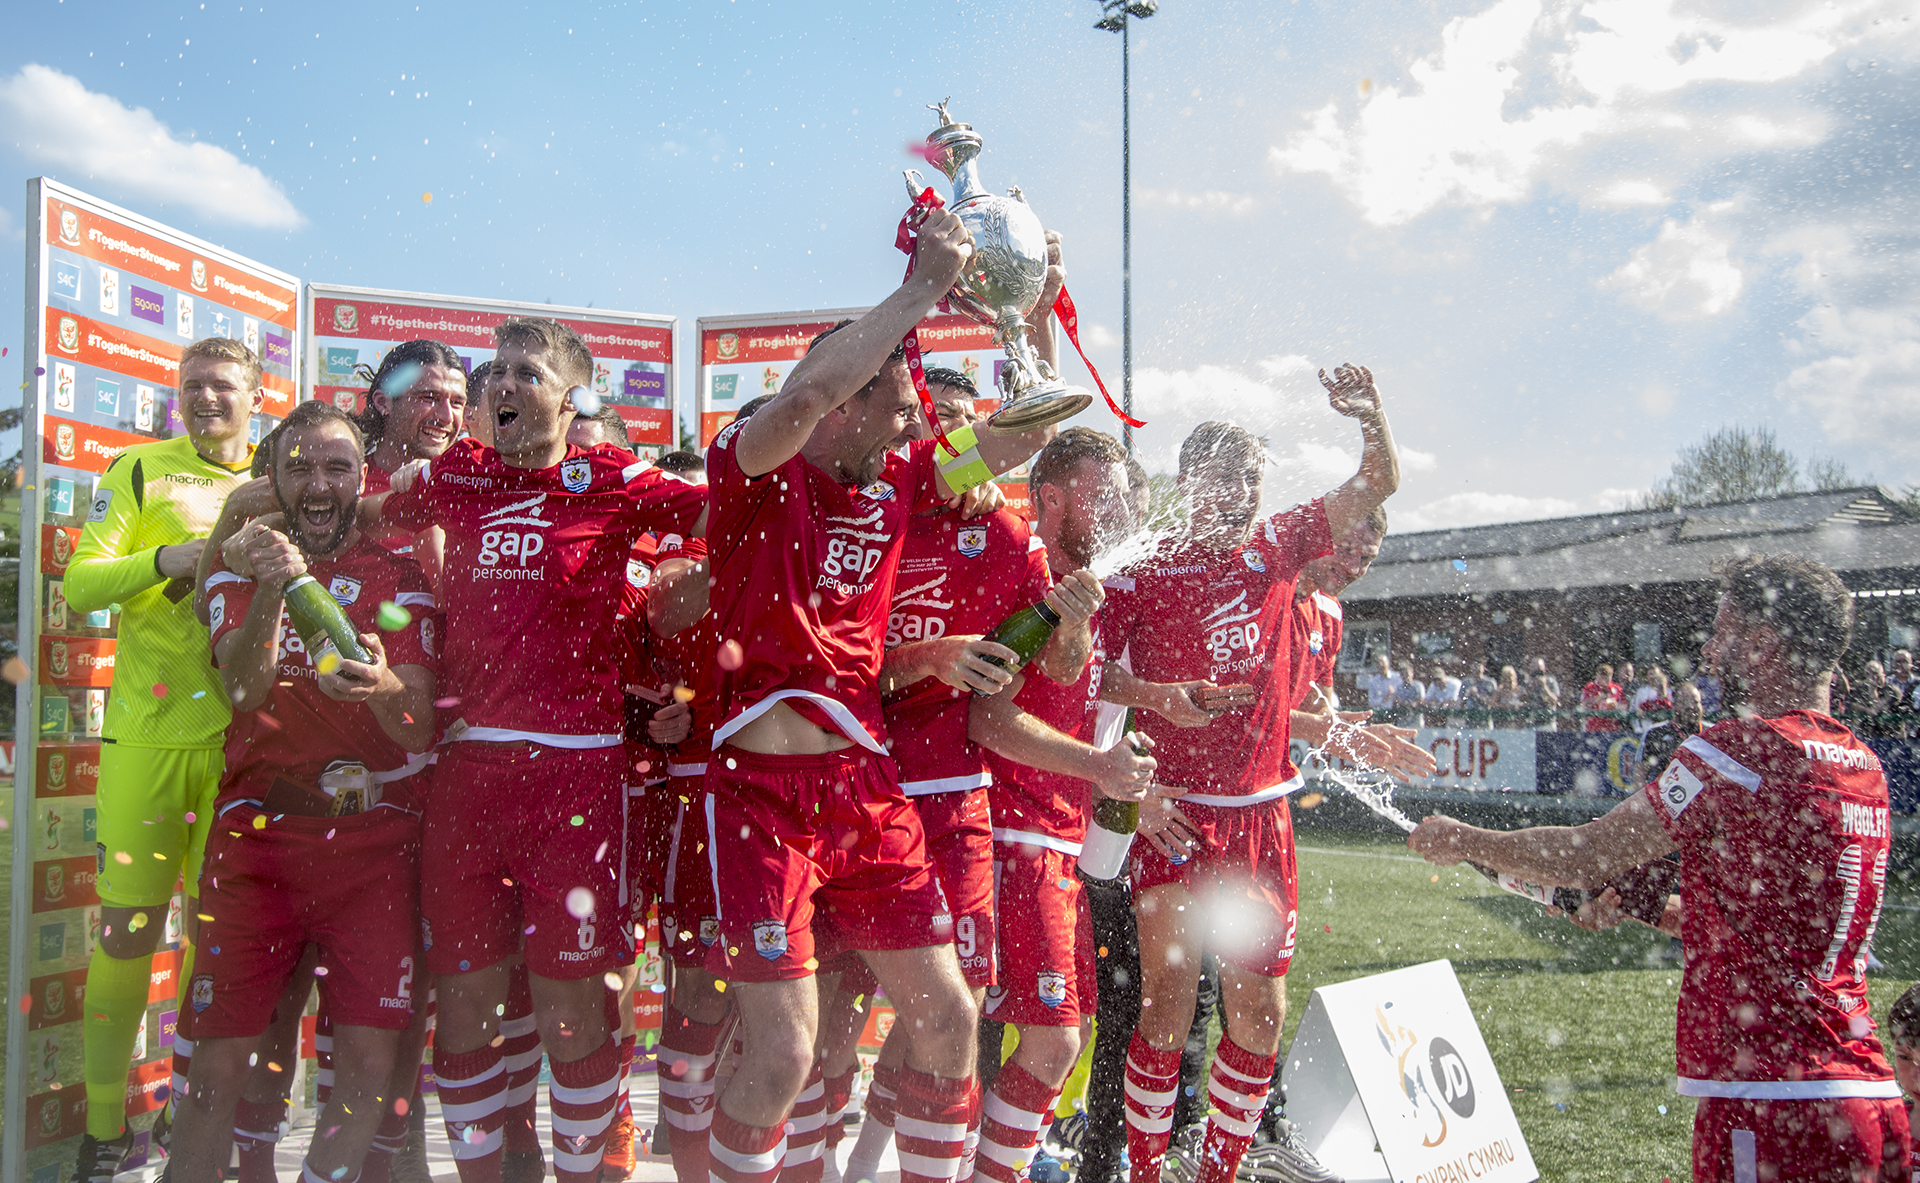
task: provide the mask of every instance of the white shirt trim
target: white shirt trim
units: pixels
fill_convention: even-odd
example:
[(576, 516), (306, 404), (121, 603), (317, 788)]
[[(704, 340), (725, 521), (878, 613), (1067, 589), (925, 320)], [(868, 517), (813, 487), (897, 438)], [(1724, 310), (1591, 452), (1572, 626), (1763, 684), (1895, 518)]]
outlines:
[(1787, 1081), (1726, 1081), (1678, 1078), (1676, 1092), (1683, 1096), (1746, 1099), (1817, 1099), (1850, 1098), (1893, 1099), (1903, 1096), (1895, 1079), (1866, 1081), (1846, 1079)]
[(1343, 611), (1339, 602), (1321, 591), (1316, 591), (1310, 594), (1313, 602), (1327, 615), (1335, 619), (1343, 619)]
[(1681, 745), (1682, 749), (1691, 752), (1724, 778), (1740, 784), (1751, 792), (1757, 792), (1762, 780), (1761, 776), (1700, 736), (1693, 736)]
[(668, 763), (667, 772), (670, 777), (696, 777), (705, 776), (707, 769), (707, 763), (703, 762), (688, 764)]
[(544, 733), (501, 728), (468, 726), (457, 735), (449, 735), (442, 743), (465, 742), (469, 741), (500, 742), (525, 741), (558, 748), (581, 750), (621, 746), (625, 738), (619, 734), (594, 734), (584, 735)]
[(979, 773), (950, 777), (903, 782), (900, 787), (904, 795), (912, 797), (987, 788), (993, 784), (991, 773), (983, 769)]
[(886, 749), (871, 735), (844, 704), (820, 694), (800, 689), (782, 689), (753, 704), (718, 728), (712, 738), (711, 747), (717, 751), (729, 737), (768, 711), (778, 702), (793, 698), (803, 699), (822, 708), (838, 727), (844, 737), (878, 754), (887, 755)]
[(1082, 851), (1083, 843), (1071, 841), (1048, 835), (1027, 831), (996, 827), (992, 831), (993, 841), (1011, 844), (1035, 845), (1054, 850), (1077, 858)]
[(211, 591), (215, 586), (226, 583), (250, 583), (254, 581), (246, 579), (231, 571), (216, 571), (209, 576), (204, 586), (206, 590)]
[(388, 771), (372, 773), (372, 778), (375, 783), (389, 783), (403, 779), (427, 768), (432, 761), (429, 754), (410, 754), (407, 763), (400, 768)]
[(1185, 802), (1218, 807), (1246, 807), (1278, 800), (1304, 787), (1304, 776), (1298, 772), (1294, 777), (1285, 782), (1242, 795), (1232, 796), (1192, 793), (1176, 799), (1181, 802)]

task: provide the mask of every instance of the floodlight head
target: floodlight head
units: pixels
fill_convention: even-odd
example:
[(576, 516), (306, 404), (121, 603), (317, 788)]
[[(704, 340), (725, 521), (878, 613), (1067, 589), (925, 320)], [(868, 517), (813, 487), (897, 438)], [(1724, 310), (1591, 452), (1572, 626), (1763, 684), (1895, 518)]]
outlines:
[(1144, 19), (1155, 14), (1158, 7), (1158, 0), (1133, 0), (1125, 5), (1126, 11), (1132, 16)]
[(1122, 13), (1117, 13), (1105, 17), (1093, 27), (1113, 33), (1119, 33), (1125, 30), (1126, 16)]

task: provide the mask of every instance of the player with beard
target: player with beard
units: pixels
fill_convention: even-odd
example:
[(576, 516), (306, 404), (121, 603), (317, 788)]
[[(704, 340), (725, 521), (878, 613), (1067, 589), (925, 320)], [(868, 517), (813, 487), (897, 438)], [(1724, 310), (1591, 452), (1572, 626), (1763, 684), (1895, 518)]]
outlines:
[(859, 950), (914, 1036), (901, 1078), (898, 1125), (903, 1183), (953, 1179), (973, 1104), (974, 1008), (955, 954), (951, 918), (939, 892), (916, 813), (901, 792), (886, 746), (878, 690), (888, 610), (909, 515), (1017, 466), (1051, 436), (1051, 428), (1023, 435), (985, 435), (961, 456), (943, 462), (930, 441), (892, 450), (919, 403), (898, 343), (948, 291), (973, 250), (966, 229), (950, 211), (936, 208), (913, 225), (915, 270), (910, 278), (864, 317), (818, 337), (770, 404), (718, 434), (709, 453), (713, 624), (721, 643), (704, 682), (717, 720), (706, 781), (711, 832), (729, 836), (729, 874), (715, 872), (722, 938), (745, 1035), (741, 1066), (722, 1095), (711, 1129), (712, 1174), (725, 1183), (765, 1183), (780, 1169), (786, 1117), (816, 1061), (818, 951)]
[(1469, 860), (1543, 884), (1599, 889), (1612, 877), (1678, 849), (1684, 883), (1677, 901), (1686, 959), (1676, 1025), (1678, 1092), (1701, 1099), (1694, 1119), (1693, 1178), (1708, 1183), (1766, 1179), (1907, 1180), (1910, 1132), (1895, 1074), (1884, 1056), (1867, 1003), (1866, 960), (1883, 901), (1889, 854), (1890, 814), (1885, 773), (1873, 751), (1829, 715), (1829, 680), (1853, 632), (1853, 596), (1829, 568), (1795, 555), (1749, 555), (1726, 565), (1713, 633), (1701, 656), (1743, 712), (1686, 741), (1656, 781), (1587, 825), (1493, 832), (1434, 815), (1407, 838), (1409, 847), (1439, 866)]
[[(334, 1025), (338, 1075), (303, 1170), (310, 1183), (357, 1177), (391, 1096), (396, 1054), (413, 1017), (417, 956), (418, 774), (433, 738), (436, 674), (434, 596), (418, 564), (375, 545), (353, 526), (363, 476), (362, 437), (350, 417), (325, 402), (298, 405), (276, 434), (270, 479), (285, 516), (285, 534), (256, 523), (241, 532), (251, 575), (243, 577), (217, 562), (208, 583), (213, 659), (237, 712), (227, 734), (227, 759), (197, 904), (207, 948), (197, 963), (180, 1025), (194, 1052), (172, 1139), (171, 1177), (181, 1183), (217, 1180), (226, 1164), (235, 1110), (258, 1041), (310, 942), (319, 948), (319, 984)], [(372, 662), (315, 661), (283, 611), (282, 592), (303, 573), (329, 589), (359, 632)], [(415, 614), (415, 622), (383, 634), (375, 622), (389, 601)]]
[[(1022, 1180), (1090, 1027), (1096, 995), (1091, 919), (1076, 867), (1094, 796), (1140, 801), (1155, 773), (1150, 738), (1123, 735), (1104, 751), (1091, 747), (1107, 653), (1097, 615), (1088, 629), (1085, 666), (1061, 672), (1040, 664), (1021, 673), (1009, 691), (972, 700), (969, 735), (990, 752), (993, 871), (998, 908), (997, 980), (986, 999), (985, 1014), (1019, 1029), (1018, 1047), (997, 1072), (983, 1110), (975, 1177), (1006, 1183)], [(1093, 582), (1087, 568), (1107, 545), (1133, 531), (1125, 451), (1114, 438), (1081, 427), (1063, 432), (1036, 457), (1029, 476), (1035, 535), (1043, 542), (1050, 570), (1065, 581)]]
[[(183, 436), (127, 447), (101, 476), (65, 578), (65, 597), (75, 613), (119, 609), (115, 678), (104, 721), (97, 800), (101, 937), (89, 960), (82, 1024), (88, 1109), (74, 1177), (84, 1183), (109, 1181), (133, 1144), (125, 1119), (128, 1064), (149, 997), (151, 966), (174, 885), (185, 877), (189, 918), (198, 913), (192, 899), (223, 766), (221, 743), (232, 712), (206, 653), (206, 636), (190, 604), (196, 563), (224, 496), (248, 476), (248, 423), (264, 402), (260, 360), (242, 344), (217, 337), (195, 342), (182, 353), (179, 373)], [(193, 967), (195, 923), (188, 919), (181, 972), (183, 988)]]
[(1219, 956), (1226, 1022), (1211, 1071), (1212, 1118), (1181, 1133), (1176, 1162), (1177, 1183), (1224, 1183), (1232, 1178), (1265, 1104), (1284, 1019), (1284, 976), (1294, 950), (1297, 892), (1291, 820), (1285, 798), (1302, 783), (1287, 754), (1294, 682), (1289, 653), (1294, 586), (1301, 569), (1367, 517), (1398, 486), (1398, 463), (1380, 398), (1366, 369), (1343, 365), (1323, 379), (1334, 411), (1361, 421), (1364, 445), (1358, 473), (1326, 497), (1256, 521), (1267, 454), (1260, 441), (1231, 423), (1201, 423), (1182, 445), (1178, 485), (1190, 508), (1190, 533), (1108, 584), (1106, 645), (1130, 651), (1132, 674), (1113, 670), (1103, 695), (1116, 704), (1153, 708), (1161, 717), (1140, 724), (1156, 741), (1160, 780), (1185, 791), (1175, 814), (1170, 799), (1156, 796), (1141, 813), (1148, 841), (1134, 846), (1133, 879), (1143, 981), (1143, 1012), (1128, 1054), (1128, 1143), (1133, 1183), (1157, 1183), (1169, 1143), (1180, 1058), (1195, 1003), (1202, 948)]
[(705, 496), (607, 444), (580, 450), (565, 441), (576, 411), (569, 390), (591, 380), (592, 356), (578, 334), (555, 321), (529, 318), (506, 321), (494, 331), (499, 349), (487, 395), (497, 448), (462, 439), (422, 470), (402, 469), (378, 511), (379, 519), (413, 531), (437, 524), (447, 533), (447, 561), (440, 591), (447, 615), (446, 694), (456, 699), (425, 813), (421, 878), (428, 967), (436, 974), (437, 1016), (434, 1064), (454, 1155), (465, 1183), (499, 1179), (505, 1082), (499, 1025), (516, 956), (527, 962), (540, 1039), (551, 1065), (555, 1174), (567, 1183), (588, 1183), (599, 1175), (618, 1073), (618, 1045), (609, 1037), (604, 976), (632, 956), (616, 853), (624, 847), (623, 713), (619, 671), (603, 659), (633, 542), (646, 531), (694, 533), (704, 520)]
[[(1036, 659), (1041, 667), (1067, 683), (1079, 676), (1092, 642), (1086, 626), (1099, 601), (1097, 582), (1088, 574), (1066, 575), (1055, 589), (1044, 548), (1019, 516), (1002, 508), (976, 518), (955, 506), (911, 517), (888, 622), (882, 681), (886, 725), (904, 793), (917, 809), (940, 886), (953, 913), (956, 950), (976, 1007), (993, 981), (994, 922), (993, 845), (985, 752), (966, 737), (973, 692), (998, 693), (1014, 678), (1011, 670), (986, 658), (1016, 665), (1018, 654), (983, 637), (1009, 616), (1044, 598), (1063, 623)], [(848, 1179), (872, 1179), (893, 1132), (899, 1071), (906, 1058), (908, 1031), (897, 1026), (890, 1032), (876, 1062), (863, 1125), (847, 1166)], [(939, 422), (958, 447), (985, 429), (973, 405), (978, 392), (964, 373), (935, 368), (925, 374)], [(825, 1113), (831, 1121), (844, 1106), (859, 1064), (850, 1037), (825, 1048)], [(856, 971), (840, 982), (841, 997), (871, 996), (871, 978)], [(933, 438), (922, 417), (908, 429), (911, 439)], [(860, 1022), (826, 1023), (827, 1029), (858, 1034)]]

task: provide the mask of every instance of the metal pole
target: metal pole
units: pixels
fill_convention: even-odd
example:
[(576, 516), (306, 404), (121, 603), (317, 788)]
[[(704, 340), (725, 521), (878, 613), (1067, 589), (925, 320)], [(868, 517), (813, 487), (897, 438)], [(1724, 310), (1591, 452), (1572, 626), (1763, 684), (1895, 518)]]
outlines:
[[(1133, 416), (1131, 328), (1131, 232), (1130, 209), (1130, 52), (1129, 39), (1131, 18), (1122, 12), (1123, 59), (1123, 408), (1128, 416)], [(1123, 423), (1123, 442), (1130, 456), (1134, 451), (1133, 428)]]

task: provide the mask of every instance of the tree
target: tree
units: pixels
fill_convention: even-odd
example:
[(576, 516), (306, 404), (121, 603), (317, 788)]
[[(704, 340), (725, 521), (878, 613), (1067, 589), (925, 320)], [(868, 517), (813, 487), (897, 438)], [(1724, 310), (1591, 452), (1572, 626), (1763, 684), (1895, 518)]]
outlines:
[(1858, 483), (1843, 463), (1830, 457), (1813, 457), (1804, 463), (1779, 446), (1772, 429), (1761, 427), (1749, 429), (1734, 423), (1679, 451), (1668, 477), (1656, 483), (1644, 502), (1646, 508), (1670, 509), (1684, 505), (1698, 505), (1745, 500), (1807, 491), (1809, 487), (1822, 491), (1849, 487)]

